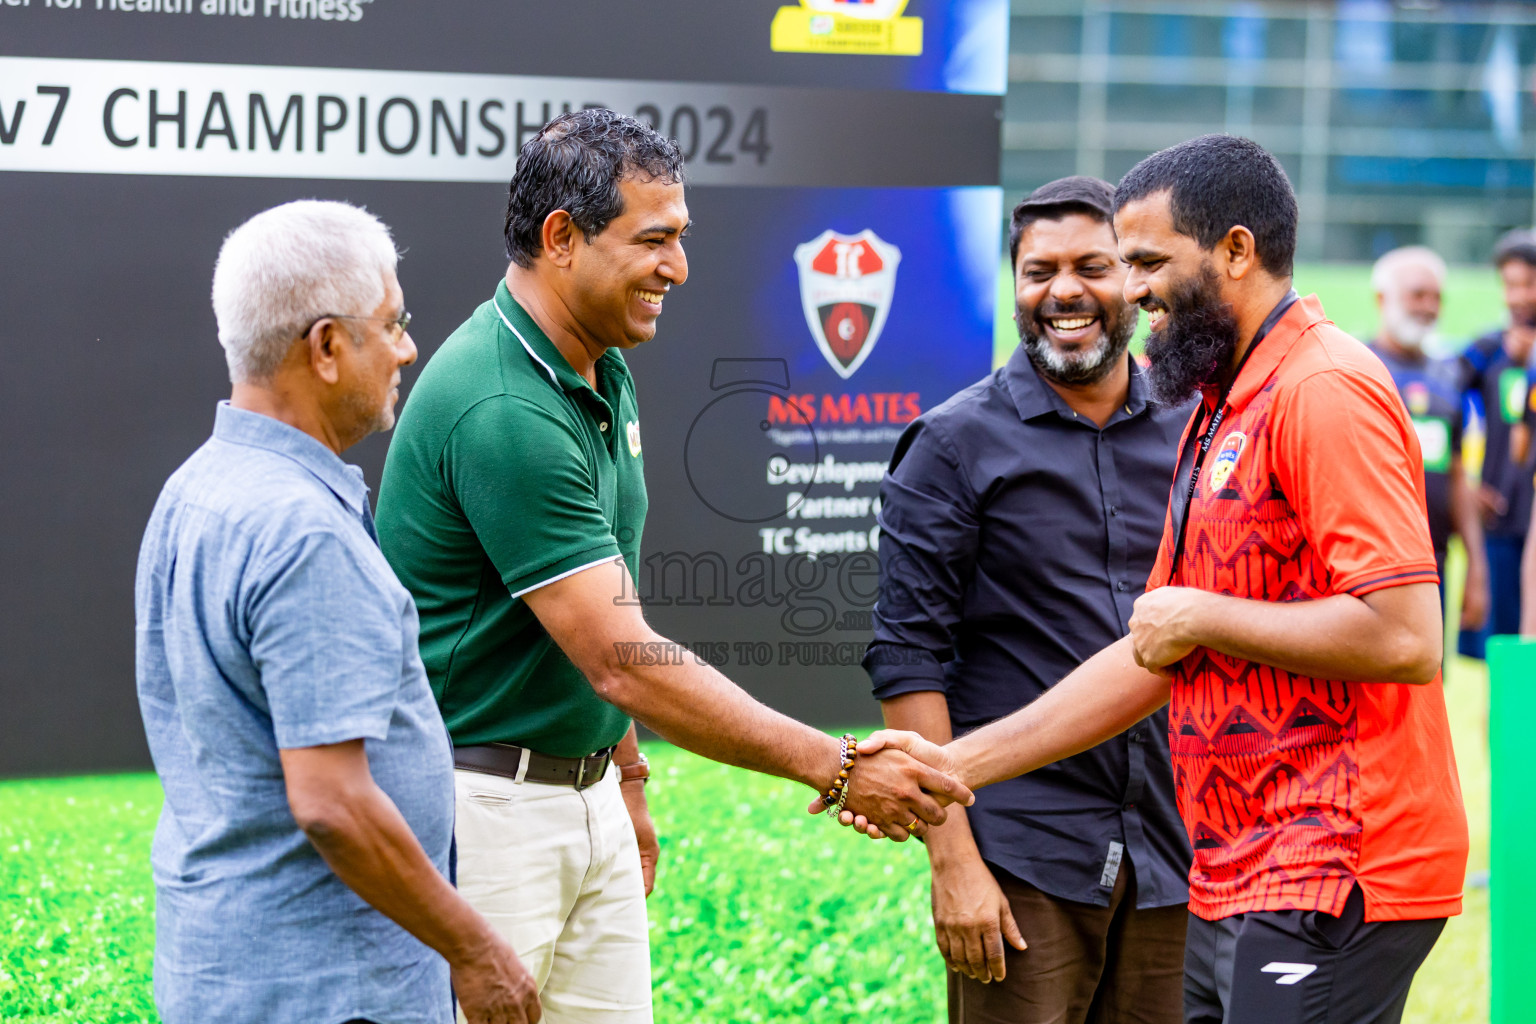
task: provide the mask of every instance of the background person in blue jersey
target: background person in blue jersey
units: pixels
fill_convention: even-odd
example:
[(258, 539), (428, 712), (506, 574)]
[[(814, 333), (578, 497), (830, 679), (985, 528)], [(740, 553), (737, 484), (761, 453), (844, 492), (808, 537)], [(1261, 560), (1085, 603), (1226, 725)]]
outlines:
[(1370, 347), (1386, 366), (1409, 412), (1420, 441), (1424, 467), (1429, 528), (1441, 576), (1442, 604), (1447, 546), (1452, 533), (1461, 536), (1467, 552), (1467, 568), (1459, 619), (1461, 630), (1480, 631), (1487, 619), (1488, 599), (1487, 560), (1477, 498), (1463, 471), (1461, 371), (1458, 360), (1433, 358), (1425, 351), (1439, 319), (1446, 266), (1437, 254), (1424, 246), (1407, 246), (1383, 254), (1372, 269), (1372, 283), (1381, 317), (1379, 332)]
[[(1527, 638), (1536, 638), (1536, 545), (1527, 544), (1523, 557), (1521, 576), (1521, 592), (1522, 596), (1520, 634)], [(1536, 369), (1527, 374), (1528, 397), (1525, 423), (1527, 431), (1536, 430)], [(1531, 525), (1536, 527), (1536, 502), (1533, 502)]]
[[(1520, 635), (1529, 638), (1536, 638), (1536, 544), (1527, 543), (1524, 550), (1521, 573), (1521, 596)], [(1528, 485), (1536, 486), (1536, 451), (1528, 450), (1535, 447), (1530, 439), (1536, 432), (1536, 366), (1528, 366), (1526, 374), (1525, 408), (1522, 419), (1523, 443), (1528, 447), (1527, 456), (1523, 469)], [(1536, 501), (1533, 500), (1530, 523), (1536, 524)], [(1532, 535), (1528, 525), (1527, 538)]]
[(1490, 612), (1484, 630), (1461, 635), (1461, 654), (1482, 658), (1487, 635), (1517, 633), (1521, 618), (1520, 567), (1533, 505), (1533, 483), (1529, 463), (1529, 431), (1521, 427), (1528, 399), (1527, 372), (1536, 339), (1536, 233), (1520, 229), (1503, 236), (1495, 247), (1494, 262), (1501, 279), (1509, 324), (1474, 340), (1462, 354), (1465, 391), (1485, 423), (1486, 441), (1478, 494), (1485, 529), (1490, 588)]

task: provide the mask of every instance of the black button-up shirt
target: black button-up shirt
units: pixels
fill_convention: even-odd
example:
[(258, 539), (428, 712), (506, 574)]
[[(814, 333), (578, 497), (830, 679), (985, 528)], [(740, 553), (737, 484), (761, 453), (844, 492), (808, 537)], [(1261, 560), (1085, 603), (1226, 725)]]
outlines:
[[(1135, 598), (1143, 592), (1161, 538), (1180, 437), (1194, 405), (1171, 409), (1149, 404), (1140, 369), (1133, 363), (1128, 399), (1103, 428), (1078, 415), (1039, 376), (1021, 348), (1003, 368), (923, 415), (904, 432), (881, 487), (880, 589), (874, 613), (875, 637), (864, 660), (878, 700), (918, 691), (943, 691), (957, 736), (1027, 705), (1092, 655), (1126, 634)], [(1167, 906), (1186, 902), (1191, 846), (1177, 811), (1164, 710), (1096, 748), (1029, 774), (979, 790), (968, 817), (984, 861), (1058, 898), (1106, 906), (1121, 855), (1135, 864), (1138, 907)]]

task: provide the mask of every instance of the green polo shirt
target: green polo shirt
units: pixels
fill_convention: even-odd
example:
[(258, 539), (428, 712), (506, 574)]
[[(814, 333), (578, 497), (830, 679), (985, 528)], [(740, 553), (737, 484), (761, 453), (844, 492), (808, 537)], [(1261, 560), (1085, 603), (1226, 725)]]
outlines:
[(647, 503), (634, 383), (620, 353), (612, 349), (596, 362), (597, 389), (577, 373), (501, 282), (496, 291), (431, 357), (404, 406), (388, 453), (378, 500), (377, 525), (383, 551), (419, 608), (421, 656), (452, 738), (459, 745), (506, 741), (555, 756), (581, 756), (616, 743), (630, 727), (626, 714), (600, 699), (521, 599), (524, 594), (583, 569), (623, 556), (634, 578)]

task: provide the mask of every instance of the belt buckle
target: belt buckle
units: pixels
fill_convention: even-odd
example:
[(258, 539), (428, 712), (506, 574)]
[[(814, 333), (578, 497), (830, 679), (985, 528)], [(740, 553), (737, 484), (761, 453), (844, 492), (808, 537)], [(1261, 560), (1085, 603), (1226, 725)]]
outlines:
[[(575, 789), (580, 791), (600, 781), (605, 772), (608, 760), (611, 756), (614, 748), (610, 747), (598, 752), (578, 759), (578, 767), (576, 771)], [(590, 759), (602, 763), (602, 770), (598, 772), (598, 777), (590, 784), (585, 783), (585, 779)]]

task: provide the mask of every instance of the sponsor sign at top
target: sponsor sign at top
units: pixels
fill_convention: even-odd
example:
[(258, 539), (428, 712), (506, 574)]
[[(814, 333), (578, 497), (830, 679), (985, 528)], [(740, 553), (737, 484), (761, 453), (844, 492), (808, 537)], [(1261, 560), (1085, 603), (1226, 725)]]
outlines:
[(0, 6), (19, 7), (38, 7), (62, 11), (75, 10), (93, 10), (127, 14), (185, 15), (283, 18), (288, 19), (345, 22), (360, 22), (373, 0), (34, 0), (0, 0)]
[(908, 0), (802, 0), (801, 5), (781, 7), (772, 22), (771, 44), (774, 51), (917, 56), (923, 52), (923, 22), (921, 18), (901, 16)]
[(0, 0), (0, 34), (7, 54), (56, 57), (214, 61), (224, 63), (379, 67), (376, 61), (405, 70), (504, 73), (541, 76), (597, 75), (623, 79), (652, 79), (1000, 95), (1005, 91), (1008, 0), (782, 0), (769, 6), (701, 0), (673, 0), (664, 18), (630, 0), (582, 0), (578, 3), (512, 3), (496, 0), (280, 0)]

